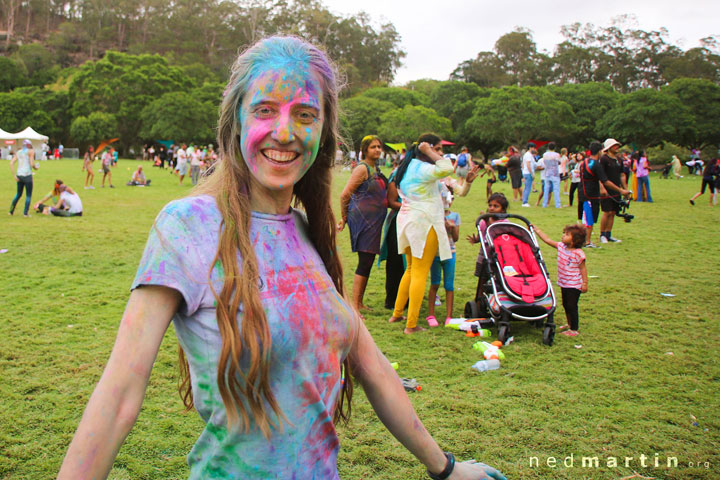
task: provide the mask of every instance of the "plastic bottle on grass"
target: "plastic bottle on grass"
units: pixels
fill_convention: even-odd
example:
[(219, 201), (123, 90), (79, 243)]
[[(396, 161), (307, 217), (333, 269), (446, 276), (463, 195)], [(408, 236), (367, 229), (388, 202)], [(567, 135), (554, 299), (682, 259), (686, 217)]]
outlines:
[(482, 360), (475, 363), (475, 364), (471, 367), (479, 372), (482, 372), (499, 369), (500, 367), (500, 361), (496, 359), (492, 359), (490, 360)]

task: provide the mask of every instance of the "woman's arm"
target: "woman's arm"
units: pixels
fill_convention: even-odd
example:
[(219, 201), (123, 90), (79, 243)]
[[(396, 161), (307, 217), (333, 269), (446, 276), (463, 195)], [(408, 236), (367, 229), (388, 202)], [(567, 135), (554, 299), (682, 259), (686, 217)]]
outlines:
[(358, 165), (352, 172), (350, 177), (340, 196), (341, 218), (337, 225), (338, 230), (342, 231), (347, 221), (347, 216), (348, 206), (352, 195), (357, 189), (368, 177), (367, 169), (365, 165)]
[(147, 286), (134, 290), (131, 294), (120, 325), (112, 353), (101, 378), (90, 399), (58, 475), (58, 480), (105, 479), (121, 446), (136, 420), (140, 409), (151, 370), (164, 334), (181, 301), (180, 293), (170, 288), (158, 286)]
[[(379, 418), (389, 431), (401, 443), (433, 473), (441, 473), (445, 467), (447, 460), (443, 452), (422, 424), (409, 400), (397, 374), (383, 354), (378, 349), (364, 324), (360, 323), (358, 335), (350, 354), (350, 359), (354, 376), (359, 380), (372, 406)], [(475, 479), (482, 480), (491, 478), (505, 480), (504, 476), (494, 469), (482, 464), (470, 462), (457, 463), (449, 478), (453, 480), (460, 479)]]
[(402, 202), (398, 201), (399, 195), (396, 184), (393, 180), (392, 182), (388, 183), (386, 198), (387, 198), (388, 206), (390, 209), (397, 211), (401, 208)]
[(534, 225), (533, 224), (533, 228), (538, 237), (542, 240), (547, 244), (553, 248), (557, 248), (557, 246), (558, 242), (556, 242), (549, 238), (544, 232)]
[(11, 158), (9, 166), (14, 179), (17, 183), (18, 179), (15, 172), (15, 164), (17, 160), (17, 158), (16, 154), (13, 154), (13, 156)]

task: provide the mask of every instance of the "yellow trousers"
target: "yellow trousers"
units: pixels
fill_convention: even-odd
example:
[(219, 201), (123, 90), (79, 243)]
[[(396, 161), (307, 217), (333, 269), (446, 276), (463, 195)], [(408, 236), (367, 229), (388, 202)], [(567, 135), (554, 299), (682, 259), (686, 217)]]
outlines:
[(407, 263), (407, 267), (400, 283), (394, 309), (393, 316), (399, 318), (401, 317), (405, 306), (409, 299), (406, 328), (416, 328), (420, 309), (423, 301), (428, 276), (434, 259), (438, 251), (438, 239), (434, 228), (431, 227), (427, 237), (424, 250), (422, 254), (422, 258), (413, 257), (411, 253), (411, 247), (406, 247), (405, 252)]

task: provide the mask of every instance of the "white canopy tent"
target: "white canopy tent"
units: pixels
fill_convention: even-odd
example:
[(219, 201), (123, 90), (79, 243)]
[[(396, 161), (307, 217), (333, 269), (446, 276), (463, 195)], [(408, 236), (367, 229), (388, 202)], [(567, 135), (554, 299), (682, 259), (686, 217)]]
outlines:
[[(41, 147), (43, 143), (47, 143), (49, 137), (38, 133), (29, 126), (27, 128), (17, 133), (10, 133), (0, 128), (0, 144), (2, 144), (2, 157), (6, 159), (8, 146), (12, 145), (14, 151), (21, 147), (23, 140), (27, 139), (31, 141), (36, 152), (36, 158), (40, 158)], [(14, 141), (13, 143), (9, 143), (6, 141)]]

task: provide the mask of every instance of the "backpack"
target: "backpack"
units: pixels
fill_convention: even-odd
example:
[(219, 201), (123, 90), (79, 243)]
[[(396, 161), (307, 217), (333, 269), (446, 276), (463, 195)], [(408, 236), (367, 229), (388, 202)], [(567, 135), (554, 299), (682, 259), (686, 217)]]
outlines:
[(464, 154), (460, 154), (457, 159), (457, 166), (459, 167), (463, 167), (467, 166), (467, 155), (463, 153)]

